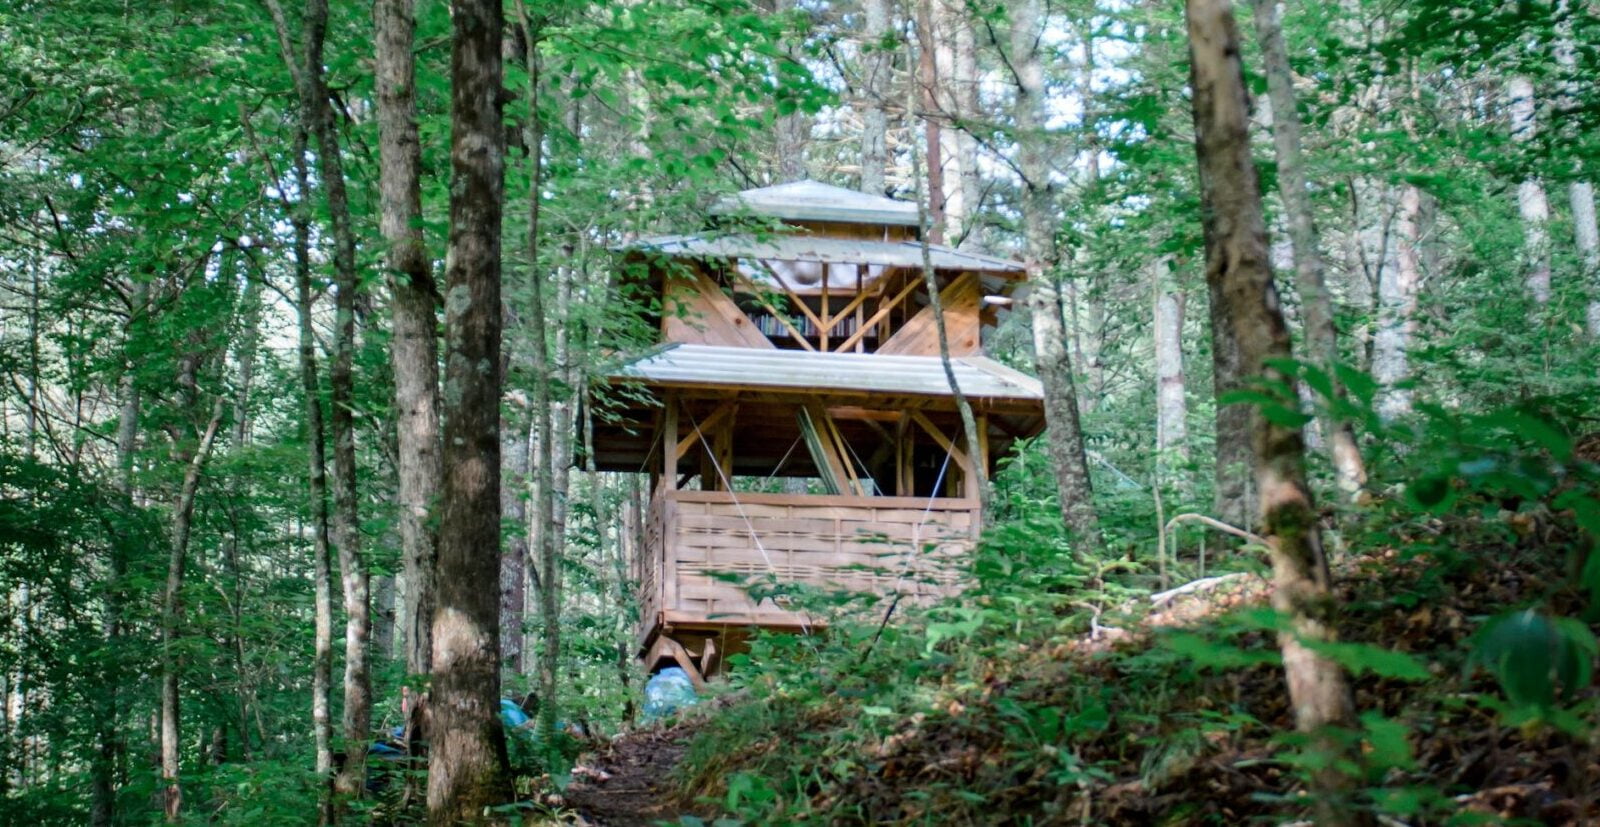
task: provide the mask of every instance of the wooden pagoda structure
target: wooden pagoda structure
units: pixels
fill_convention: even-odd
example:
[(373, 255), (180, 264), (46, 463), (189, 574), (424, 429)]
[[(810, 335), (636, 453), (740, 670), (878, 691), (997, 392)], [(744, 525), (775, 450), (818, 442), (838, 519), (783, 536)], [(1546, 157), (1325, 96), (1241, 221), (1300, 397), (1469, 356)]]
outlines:
[[(705, 233), (641, 239), (625, 248), (626, 265), (658, 300), (659, 346), (614, 371), (598, 405), (594, 446), (598, 469), (649, 473), (651, 494), (639, 551), (632, 563), (642, 611), (638, 648), (650, 671), (676, 662), (697, 681), (718, 671), (720, 658), (739, 647), (751, 626), (806, 631), (821, 623), (776, 593), (795, 583), (925, 601), (961, 588), (960, 560), (974, 543), (980, 520), (975, 462), (990, 468), (1012, 442), (1043, 429), (1042, 392), (1038, 381), (982, 356), (983, 342), (1025, 271), (1014, 262), (931, 244), (925, 252), (936, 274), (955, 377), (979, 420), (979, 445), (967, 445), (942, 361), (923, 274), (924, 256), (915, 204), (804, 181), (743, 192), (712, 209), (725, 224)], [(740, 231), (726, 222), (741, 216), (761, 220), (756, 231)]]

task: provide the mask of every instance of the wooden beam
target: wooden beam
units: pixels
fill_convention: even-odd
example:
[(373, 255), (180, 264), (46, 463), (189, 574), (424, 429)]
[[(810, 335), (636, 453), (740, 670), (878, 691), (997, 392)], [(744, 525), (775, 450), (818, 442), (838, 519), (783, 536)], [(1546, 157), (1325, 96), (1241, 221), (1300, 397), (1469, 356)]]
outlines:
[[(681, 459), (697, 440), (702, 440), (704, 431), (713, 430), (719, 425), (722, 418), (731, 414), (738, 404), (735, 400), (730, 400), (720, 405), (703, 421), (697, 423), (698, 427), (675, 444), (675, 459)], [(708, 444), (706, 449), (711, 450)], [(695, 422), (691, 417), (691, 423)]]
[[(823, 328), (820, 318), (814, 313), (810, 309), (790, 287), (787, 283), (764, 259), (754, 259), (758, 264), (765, 270), (782, 289), (791, 302), (806, 316), (819, 331)], [(755, 285), (751, 284), (752, 289), (760, 290)], [(748, 278), (744, 280), (749, 284)]]
[(970, 475), (971, 467), (967, 454), (953, 444), (923, 413), (913, 409), (909, 413), (913, 421), (931, 436), (939, 446), (950, 454), (963, 469)]
[(786, 315), (775, 307), (766, 297), (763, 291), (735, 268), (730, 269), (736, 279), (746, 286), (756, 301), (782, 325), (792, 338), (802, 346), (805, 350), (814, 352), (816, 349), (805, 337), (788, 319)]
[[(868, 293), (858, 293), (846, 306), (837, 313), (824, 319), (829, 331), (841, 321), (855, 313), (872, 294)], [(841, 345), (837, 350), (841, 352), (849, 349), (847, 345)], [(852, 334), (852, 338), (859, 339)]]
[(816, 449), (823, 456), (814, 458), (824, 465), (830, 479), (841, 494), (860, 494), (854, 483), (854, 476), (848, 466), (848, 459), (840, 453), (838, 444), (834, 440), (836, 430), (825, 408), (818, 403), (807, 401), (797, 415), (805, 415), (809, 420), (815, 437)]
[(891, 299), (879, 308), (872, 317), (839, 346), (838, 351), (844, 351), (850, 349), (864, 337), (867, 330), (887, 317), (892, 311), (909, 297), (922, 282), (912, 279)]
[[(671, 490), (677, 487), (676, 482), (678, 478), (677, 467), (681, 454), (675, 449), (678, 443), (678, 399), (676, 394), (669, 393), (665, 396), (664, 403), (662, 454), (664, 461), (662, 471), (662, 487), (666, 490)], [(673, 445), (675, 450), (667, 450), (667, 444)]]

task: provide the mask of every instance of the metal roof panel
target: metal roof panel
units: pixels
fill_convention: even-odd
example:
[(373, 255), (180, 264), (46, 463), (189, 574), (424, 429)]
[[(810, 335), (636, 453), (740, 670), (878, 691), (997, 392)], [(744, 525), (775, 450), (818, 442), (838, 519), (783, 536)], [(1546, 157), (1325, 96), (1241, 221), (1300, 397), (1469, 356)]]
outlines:
[[(690, 344), (680, 344), (644, 355), (623, 366), (611, 376), (615, 381), (639, 380), (648, 384), (737, 386), (755, 388), (854, 391), (920, 396), (945, 397), (952, 395), (939, 357), (752, 349)], [(952, 358), (952, 366), (963, 394), (977, 399), (1043, 401), (1043, 389), (1039, 381), (982, 356)]]
[[(916, 241), (889, 242), (799, 235), (774, 236), (762, 238), (746, 234), (713, 235), (712, 234), (660, 236), (645, 238), (628, 245), (628, 249), (676, 257), (701, 258), (753, 258), (788, 261), (810, 261), (846, 264), (850, 263), (915, 268), (923, 266), (922, 245)], [(1014, 274), (1019, 278), (1025, 271), (1023, 265), (1014, 261), (959, 250), (931, 243), (927, 248), (932, 265), (939, 269)]]
[(720, 200), (712, 209), (712, 213), (727, 214), (748, 211), (781, 219), (909, 226), (919, 226), (920, 220), (916, 204), (826, 184), (812, 180), (803, 180), (774, 186), (746, 190)]

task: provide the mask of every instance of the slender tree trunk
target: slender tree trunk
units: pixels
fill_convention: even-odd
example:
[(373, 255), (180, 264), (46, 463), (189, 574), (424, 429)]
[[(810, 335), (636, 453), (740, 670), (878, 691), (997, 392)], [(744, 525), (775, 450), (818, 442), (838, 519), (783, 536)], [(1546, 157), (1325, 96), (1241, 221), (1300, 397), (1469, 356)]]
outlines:
[[(930, 246), (934, 218), (929, 211), (927, 198), (935, 197), (931, 191), (925, 196), (919, 154), (914, 144), (911, 148), (912, 177), (916, 187), (921, 249), (923, 282), (929, 297), (929, 305), (935, 324), (941, 364), (962, 425), (965, 447), (979, 500), (980, 524), (986, 524), (992, 518), (988, 478), (987, 457), (983, 450), (984, 440), (980, 439), (977, 420), (970, 402), (961, 389), (953, 368), (935, 268), (932, 264)], [(907, 128), (911, 127), (911, 113), (915, 111), (913, 99), (908, 93), (907, 108)], [(931, 147), (939, 138), (935, 130), (927, 136)]]
[(1377, 324), (1373, 342), (1372, 374), (1379, 387), (1375, 409), (1386, 422), (1411, 414), (1413, 393), (1409, 387), (1402, 387), (1411, 377), (1408, 354), (1416, 326), (1416, 315), (1422, 275), (1420, 261), (1421, 192), (1415, 187), (1407, 185), (1401, 188), (1393, 241), (1395, 254), (1392, 266), (1384, 266), (1379, 274)]
[(975, 218), (981, 206), (982, 178), (978, 164), (979, 146), (969, 124), (982, 113), (978, 90), (979, 74), (976, 37), (966, 4), (944, 0), (940, 5), (949, 31), (950, 70), (946, 73), (945, 89), (949, 100), (948, 106), (953, 125), (945, 134), (949, 136), (944, 154), (952, 161), (957, 184), (949, 189), (947, 216), (949, 242), (965, 247), (974, 238)]
[(1209, 312), (1212, 335), (1214, 393), (1218, 400), (1215, 416), (1214, 510), (1219, 520), (1248, 529), (1254, 524), (1257, 493), (1251, 474), (1250, 408), (1242, 404), (1222, 404), (1221, 399), (1244, 388), (1241, 358), (1224, 310), (1225, 299), (1216, 285), (1208, 283)]
[(1037, 45), (1037, 34), (1043, 22), (1039, 0), (1027, 0), (1013, 7), (1010, 36), (1010, 64), (1015, 67), (1017, 87), (1014, 114), (1018, 163), (1023, 179), (1023, 215), (1036, 367), (1045, 391), (1045, 415), (1049, 430), (1047, 445), (1057, 486), (1064, 521), (1085, 551), (1097, 551), (1100, 546), (1099, 522), (1082, 434), (1071, 355), (1068, 350), (1060, 285), (1055, 277), (1055, 257), (1053, 204), (1043, 122), (1045, 99), (1044, 71)]
[(390, 353), (395, 379), (395, 403), (398, 452), (398, 519), (406, 600), (402, 612), (406, 667), (408, 675), (427, 675), (431, 668), (431, 624), (437, 539), (432, 519), (440, 485), (439, 404), (436, 305), (439, 299), (428, 259), (421, 223), (421, 153), (415, 103), (414, 0), (377, 0), (374, 4), (377, 104), (380, 141), (380, 228), (388, 246), (386, 254), (391, 298), (392, 333)]
[(558, 668), (561, 637), (559, 619), (560, 587), (559, 554), (563, 538), (555, 510), (555, 423), (551, 386), (555, 379), (550, 353), (549, 321), (545, 305), (544, 267), (540, 261), (540, 208), (538, 195), (542, 178), (544, 126), (540, 111), (540, 67), (537, 49), (542, 33), (539, 23), (529, 19), (525, 0), (516, 6), (530, 45), (527, 56), (529, 114), (527, 143), (530, 148), (529, 222), (526, 243), (529, 291), (531, 371), (534, 382), (533, 410), (537, 443), (533, 469), (534, 519), (537, 525), (537, 563), (531, 567), (541, 619), (541, 646), (537, 674), (539, 701), (538, 727), (547, 744), (553, 736), (558, 698)]
[(527, 532), (528, 516), (524, 494), (528, 485), (528, 431), (517, 422), (502, 422), (501, 442), (503, 470), (502, 474), (500, 500), (505, 524), (518, 527), (505, 540), (500, 569), (500, 618), (503, 662), (509, 671), (520, 674), (525, 668), (522, 646), (524, 619), (526, 566), (529, 549)]
[[(127, 576), (128, 554), (120, 539), (114, 539), (110, 547), (110, 561), (104, 613), (104, 634), (107, 653), (102, 680), (106, 710), (97, 720), (97, 749), (93, 771), (93, 799), (91, 809), (91, 824), (95, 827), (107, 827), (116, 822), (116, 769), (125, 748), (119, 728), (121, 713), (122, 658), (120, 649), (123, 630), (124, 585)], [(131, 515), (134, 505), (133, 473), (138, 436), (141, 393), (134, 377), (134, 356), (124, 342), (125, 358), (120, 386), (121, 401), (116, 432), (117, 488), (122, 507)], [(132, 287), (129, 303), (129, 330), (134, 329), (145, 311), (145, 285), (136, 282)], [(0, 704), (8, 701), (4, 693), (0, 693)], [(0, 766), (0, 773), (8, 772), (8, 768)]]
[[(1304, 336), (1312, 360), (1331, 378), (1335, 400), (1344, 396), (1333, 367), (1339, 362), (1333, 302), (1326, 284), (1323, 262), (1304, 165), (1300, 123), (1280, 17), (1279, 0), (1252, 0), (1257, 35), (1263, 54), (1263, 66), (1267, 77), (1280, 196), (1283, 200), (1304, 319)], [(1365, 466), (1351, 423), (1325, 415), (1321, 425), (1340, 489), (1350, 496), (1358, 492), (1366, 482)]]
[[(779, 182), (797, 181), (806, 178), (805, 149), (809, 139), (810, 119), (803, 111), (797, 109), (786, 114), (778, 115), (775, 127), (776, 171)], [(775, 0), (775, 11), (784, 15), (792, 14), (797, 5), (796, 0)], [(788, 59), (798, 61), (800, 57), (797, 50), (790, 48)], [(785, 43), (794, 43), (793, 38), (784, 38)]]
[(223, 399), (219, 397), (213, 405), (209, 420), (195, 445), (177, 444), (174, 450), (175, 458), (185, 465), (185, 475), (173, 506), (169, 562), (162, 602), (161, 642), (162, 660), (161, 723), (160, 731), (161, 769), (164, 784), (163, 807), (167, 822), (178, 820), (182, 807), (180, 776), (181, 734), (179, 702), (179, 659), (175, 650), (183, 612), (181, 597), (195, 501), (202, 470), (213, 444), (225, 410)]
[[(1538, 178), (1531, 176), (1520, 183), (1518, 190), (1518, 204), (1524, 232), (1525, 283), (1531, 297), (1539, 305), (1547, 304), (1551, 295), (1551, 266), (1548, 239), (1548, 228), (1550, 209), (1544, 186)], [(1520, 143), (1532, 141), (1537, 135), (1536, 100), (1532, 82), (1525, 76), (1515, 76), (1508, 81), (1507, 90), (1513, 141)]]
[(1595, 187), (1591, 182), (1578, 181), (1570, 184), (1569, 197), (1574, 225), (1575, 241), (1590, 297), (1586, 314), (1588, 335), (1592, 338), (1600, 339), (1600, 224), (1597, 225)]
[[(920, 111), (923, 126), (926, 179), (913, 172), (917, 185), (925, 184), (928, 220), (923, 223), (922, 233), (930, 243), (942, 243), (945, 237), (947, 200), (944, 182), (944, 161), (940, 106), (937, 94), (940, 83), (937, 58), (938, 42), (933, 5), (938, 0), (918, 0), (915, 21), (917, 41), (917, 81), (911, 85), (919, 91), (916, 101), (908, 101), (907, 114)], [(907, 135), (912, 134), (913, 123), (908, 120)], [(915, 161), (916, 151), (914, 146), (911, 151)]]
[(860, 191), (880, 196), (886, 192), (887, 144), (887, 108), (892, 71), (892, 52), (882, 43), (889, 32), (891, 0), (864, 0), (863, 59), (864, 68), (862, 118)]
[[(1221, 317), (1231, 326), (1244, 374), (1286, 379), (1267, 362), (1291, 356), (1290, 338), (1270, 269), (1257, 173), (1250, 153), (1248, 107), (1236, 28), (1229, 0), (1187, 0), (1186, 13), (1190, 45), (1196, 152), (1199, 167), (1207, 278), (1221, 300)], [(1299, 429), (1280, 425), (1256, 411), (1251, 417), (1253, 465), (1262, 504), (1261, 517), (1274, 572), (1273, 604), (1290, 625), (1279, 636), (1292, 709), (1299, 730), (1320, 735), (1329, 727), (1354, 724), (1353, 702), (1342, 668), (1310, 647), (1334, 637), (1332, 622), (1334, 604), (1314, 506), (1304, 472), (1304, 447)], [(1318, 824), (1329, 825), (1368, 823), (1343, 798), (1350, 782), (1338, 769), (1318, 770), (1312, 778), (1319, 795)], [(1319, 747), (1351, 757), (1335, 737), (1319, 737)]]
[(334, 784), (338, 790), (346, 795), (359, 795), (364, 788), (366, 754), (371, 731), (370, 623), (370, 576), (362, 557), (356, 476), (353, 361), (356, 292), (359, 288), (355, 241), (336, 127), (322, 70), (328, 11), (327, 0), (307, 0), (303, 23), (305, 56), (302, 88), (302, 108), (316, 140), (319, 179), (327, 201), (334, 245), (335, 297), (334, 341), (330, 369), (330, 399), (329, 422), (333, 446), (331, 539), (339, 558), (346, 620), (343, 725), (345, 763)]
[(499, 478), (500, 474), (499, 409), (501, 398), (501, 225), (503, 210), (505, 136), (502, 117), (502, 8), (500, 0), (455, 0), (452, 6), (453, 35), (451, 60), (452, 98), (450, 227), (445, 304), (446, 350), (442, 501), (436, 605), (434, 615), (431, 750), (428, 792), (429, 822), (441, 826), (482, 819), (484, 808), (511, 800), (505, 739), (498, 711), (500, 688), (498, 602), (496, 590), (485, 585), (497, 582), (500, 550)]
[[(251, 753), (248, 711), (253, 693), (246, 666), (244, 607), (245, 585), (240, 553), (245, 540), (244, 518), (253, 512), (251, 496), (240, 474), (230, 478), (230, 535), (225, 550), (224, 562), (228, 577), (229, 634), (236, 684), (237, 725), (242, 758), (249, 762)], [(243, 280), (240, 301), (243, 323), (236, 358), (238, 370), (231, 449), (237, 456), (249, 446), (251, 392), (259, 346), (262, 309), (261, 289), (255, 279), (248, 276)], [(227, 757), (225, 753), (218, 758), (219, 763)]]
[[(314, 650), (312, 669), (312, 720), (315, 750), (315, 772), (331, 784), (332, 760), (331, 688), (332, 660), (332, 580), (323, 411), (313, 323), (314, 300), (311, 280), (309, 178), (306, 155), (308, 136), (304, 128), (297, 130), (293, 154), (294, 172), (300, 199), (289, 214), (294, 236), (294, 260), (299, 370), (304, 401), (308, 491), (313, 556)], [(320, 804), (323, 823), (331, 821), (331, 804), (326, 786)]]
[(1154, 323), (1157, 413), (1157, 449), (1182, 464), (1188, 458), (1186, 391), (1182, 360), (1182, 342), (1185, 301), (1172, 276), (1170, 255), (1156, 257), (1151, 266), (1151, 276), (1154, 287)]

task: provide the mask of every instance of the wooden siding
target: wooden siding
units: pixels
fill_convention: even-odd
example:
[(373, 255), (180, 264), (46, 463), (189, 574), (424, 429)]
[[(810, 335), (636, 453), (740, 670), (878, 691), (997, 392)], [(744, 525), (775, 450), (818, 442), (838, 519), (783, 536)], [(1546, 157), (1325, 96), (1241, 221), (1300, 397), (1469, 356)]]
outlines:
[(667, 276), (663, 307), (662, 331), (664, 341), (672, 342), (727, 346), (770, 350), (776, 348), (739, 307), (698, 267), (692, 273)]
[[(951, 356), (965, 356), (978, 353), (981, 347), (981, 286), (975, 273), (968, 272), (961, 275), (940, 290), (940, 301)], [(931, 305), (924, 307), (881, 344), (875, 353), (885, 355), (913, 355), (936, 356), (940, 353), (936, 323)]]
[[(704, 627), (758, 625), (790, 628), (820, 625), (826, 619), (806, 616), (768, 598), (754, 604), (741, 584), (768, 580), (888, 596), (898, 591), (904, 600), (923, 601), (961, 590), (965, 557), (974, 543), (979, 522), (976, 503), (970, 499), (831, 496), (731, 493), (712, 491), (662, 491), (652, 501), (641, 571), (642, 644), (663, 624)], [(726, 575), (736, 576), (740, 582), (727, 582)]]

